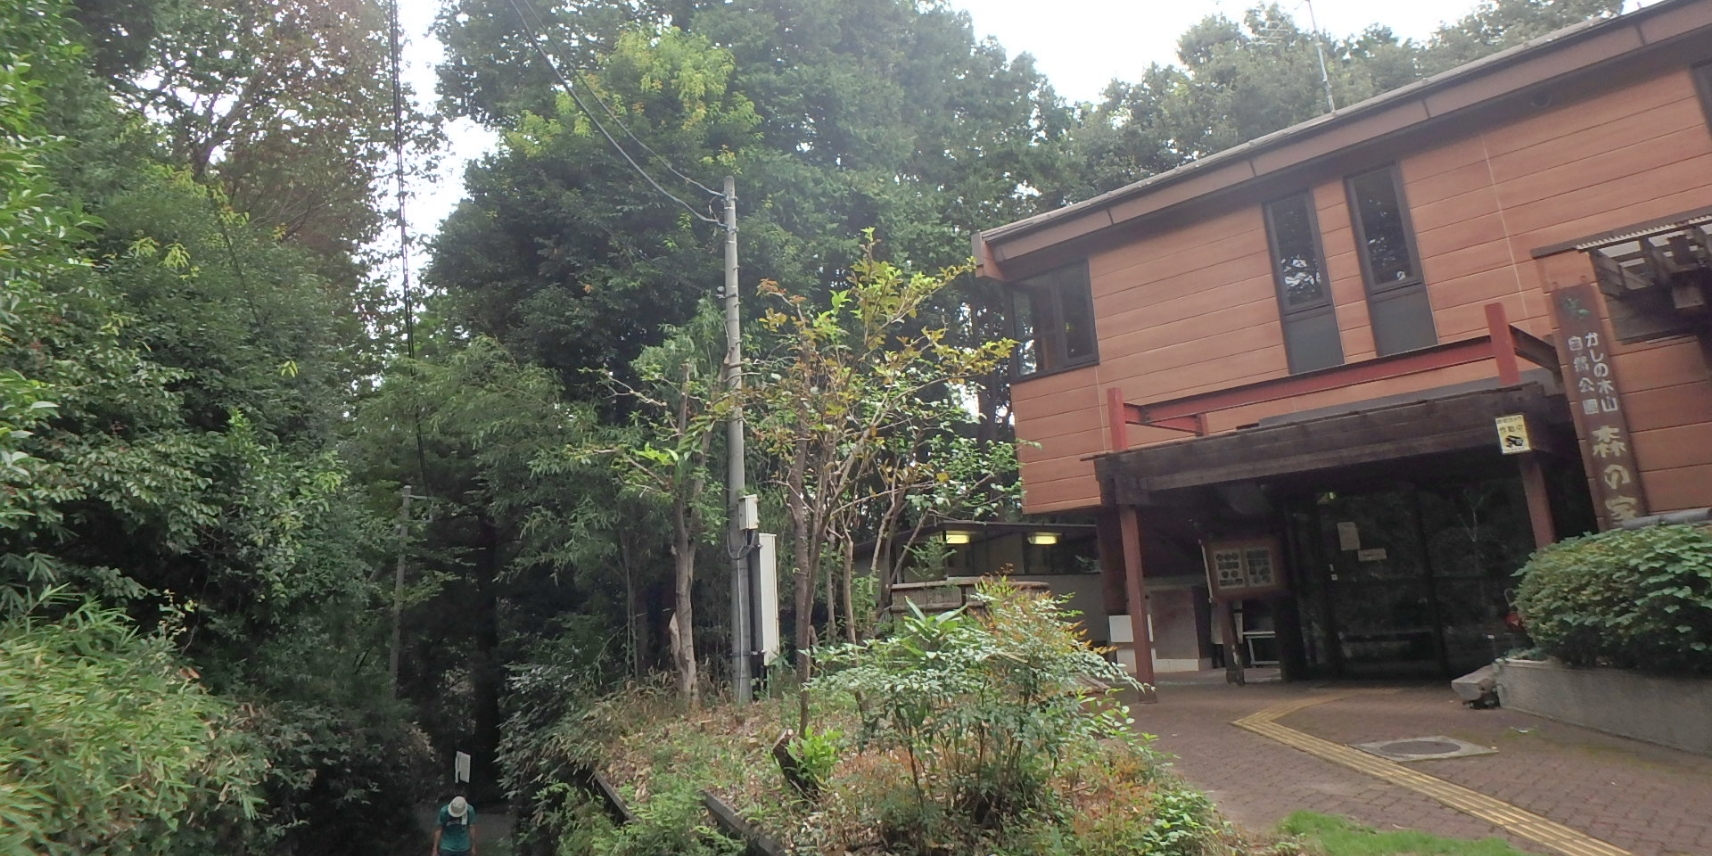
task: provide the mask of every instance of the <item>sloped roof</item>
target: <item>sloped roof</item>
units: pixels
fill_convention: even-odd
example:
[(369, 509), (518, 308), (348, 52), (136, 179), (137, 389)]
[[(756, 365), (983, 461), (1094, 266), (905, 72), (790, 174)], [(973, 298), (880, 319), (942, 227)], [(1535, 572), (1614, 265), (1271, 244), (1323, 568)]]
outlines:
[[(1712, 0), (1664, 0), (1618, 17), (1575, 25), (1358, 103), (1272, 133), (1084, 201), (974, 234), (974, 255), (985, 276), (1007, 280), (1005, 265), (1073, 241), (1080, 241), (1194, 201), (1344, 153), (1363, 145), (1406, 136), (1569, 78), (1597, 72), (1698, 35), (1712, 35)], [(1712, 46), (1701, 45), (1711, 55)]]

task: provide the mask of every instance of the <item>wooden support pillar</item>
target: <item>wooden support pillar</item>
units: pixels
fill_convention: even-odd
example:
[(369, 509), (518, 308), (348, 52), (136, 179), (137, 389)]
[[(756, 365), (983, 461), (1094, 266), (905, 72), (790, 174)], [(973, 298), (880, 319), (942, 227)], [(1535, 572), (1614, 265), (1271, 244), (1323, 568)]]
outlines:
[(1245, 654), (1241, 640), (1237, 638), (1233, 607), (1229, 600), (1218, 600), (1217, 605), (1217, 620), (1221, 622), (1221, 634), (1223, 641), (1227, 684), (1245, 685)]
[(1546, 479), (1538, 453), (1528, 452), (1520, 455), (1518, 463), (1536, 549), (1543, 548), (1557, 541)]
[(1141, 528), (1136, 508), (1130, 505), (1121, 505), (1118, 510), (1122, 543), (1126, 593), (1136, 665), (1135, 679), (1150, 685), (1154, 682), (1153, 649), (1148, 618), (1148, 602), (1142, 560)]

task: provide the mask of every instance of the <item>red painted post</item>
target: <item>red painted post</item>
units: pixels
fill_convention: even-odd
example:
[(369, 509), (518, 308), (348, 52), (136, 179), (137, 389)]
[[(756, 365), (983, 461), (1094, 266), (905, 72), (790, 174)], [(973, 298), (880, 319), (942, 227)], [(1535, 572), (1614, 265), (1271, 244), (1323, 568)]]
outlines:
[(1110, 452), (1120, 452), (1129, 450), (1127, 411), (1121, 388), (1114, 386), (1107, 388), (1107, 409), (1109, 429)]
[(1154, 682), (1153, 651), (1148, 618), (1148, 600), (1142, 562), (1141, 529), (1136, 508), (1131, 505), (1123, 505), (1118, 508), (1122, 542), (1128, 612), (1131, 625), (1132, 645), (1136, 663), (1136, 680), (1150, 685)]
[(1493, 357), (1496, 362), (1501, 383), (1507, 387), (1520, 383), (1520, 373), (1515, 340), (1503, 304), (1494, 302), (1486, 305), (1485, 308)]
[(1536, 549), (1548, 546), (1556, 541), (1555, 522), (1553, 518), (1547, 483), (1538, 454), (1533, 452), (1520, 454), (1518, 464)]

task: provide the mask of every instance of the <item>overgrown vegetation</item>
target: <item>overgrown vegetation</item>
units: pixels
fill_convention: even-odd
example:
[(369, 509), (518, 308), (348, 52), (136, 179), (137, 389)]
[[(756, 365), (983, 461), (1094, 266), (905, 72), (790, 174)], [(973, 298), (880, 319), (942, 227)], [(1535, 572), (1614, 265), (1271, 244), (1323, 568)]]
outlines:
[(532, 750), (561, 759), (560, 767), (597, 766), (619, 784), (639, 816), (629, 827), (612, 826), (578, 789), (557, 782), (540, 787), (534, 833), (560, 853), (728, 852), (733, 843), (711, 832), (697, 794), (709, 789), (798, 852), (916, 854), (962, 853), (1077, 854), (1155, 853), (1176, 856), (1227, 852), (1235, 839), (1204, 796), (1185, 788), (1166, 773), (1120, 702), (1121, 691), (1138, 688), (1123, 672), (1086, 645), (1055, 599), (997, 585), (984, 588), (979, 610), (904, 617), (873, 640), (827, 651), (822, 675), (812, 682), (814, 731), (794, 748), (818, 785), (806, 793), (788, 784), (769, 749), (776, 735), (794, 729), (796, 690), (787, 688), (750, 709), (722, 706), (690, 715), (657, 691), (636, 689), (603, 700), (545, 730), (557, 738)]
[(1677, 523), (1634, 530), (1621, 529), (1566, 540), (1540, 550), (1519, 573), (1523, 577), (1516, 603), (1532, 638), (1542, 651), (1573, 665), (1605, 665), (1671, 674), (1712, 673), (1712, 528)]
[(190, 853), (242, 844), (245, 828), (256, 820), (264, 764), (259, 749), (241, 726), (244, 714), (201, 688), (194, 672), (179, 665), (165, 637), (140, 635), (121, 613), (52, 595), (0, 623), (0, 785), (0, 853), (29, 853), (53, 856)]

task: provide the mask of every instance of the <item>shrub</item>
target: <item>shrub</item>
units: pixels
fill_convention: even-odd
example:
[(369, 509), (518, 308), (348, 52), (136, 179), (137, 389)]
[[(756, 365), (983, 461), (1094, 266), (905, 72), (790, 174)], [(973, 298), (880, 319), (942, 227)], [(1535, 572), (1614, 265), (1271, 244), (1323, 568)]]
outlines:
[(928, 615), (913, 607), (888, 637), (832, 649), (822, 657), (830, 671), (811, 682), (811, 689), (828, 689), (861, 699), (862, 740), (901, 751), (907, 766), (909, 801), (887, 805), (889, 834), (918, 847), (937, 828), (999, 828), (1024, 817), (1058, 813), (1062, 806), (1052, 785), (1061, 774), (1079, 769), (1111, 741), (1139, 746), (1125, 709), (1097, 687), (1101, 681), (1113, 687), (1138, 686), (1127, 674), (1092, 650), (1065, 617), (1061, 599), (1024, 593), (1001, 584), (979, 589), (984, 610)]
[[(0, 853), (67, 854), (161, 854), (218, 851), (217, 843), (239, 852), (258, 805), (257, 788), (265, 766), (257, 747), (232, 726), (236, 710), (204, 690), (193, 671), (176, 660), (167, 638), (139, 633), (124, 614), (83, 602), (52, 618), (33, 612), (0, 620)], [(50, 598), (44, 602), (49, 609), (68, 605), (68, 601)]]
[(1522, 569), (1517, 606), (1539, 649), (1572, 665), (1605, 665), (1668, 673), (1712, 673), (1712, 528), (1684, 525), (1662, 525), (1636, 530), (1618, 530), (1563, 541), (1538, 551)]

